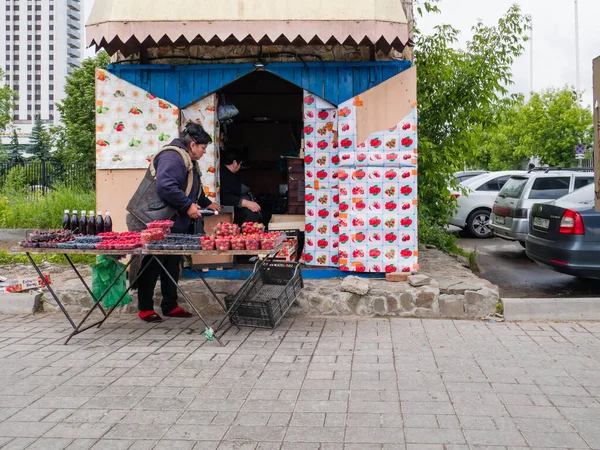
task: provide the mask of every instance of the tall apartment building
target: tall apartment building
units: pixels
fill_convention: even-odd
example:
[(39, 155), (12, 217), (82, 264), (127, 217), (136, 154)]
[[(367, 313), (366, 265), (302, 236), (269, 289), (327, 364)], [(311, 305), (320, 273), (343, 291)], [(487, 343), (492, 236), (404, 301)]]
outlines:
[(0, 18), (0, 58), (1, 66), (5, 73), (5, 81), (19, 96), (14, 115), (14, 126), (20, 129), (20, 134), (24, 136), (28, 134), (37, 114), (46, 124), (54, 124), (58, 119), (58, 112), (55, 104), (64, 97), (64, 89), (65, 77), (81, 64), (83, 45), (83, 0), (4, 0), (4, 9)]

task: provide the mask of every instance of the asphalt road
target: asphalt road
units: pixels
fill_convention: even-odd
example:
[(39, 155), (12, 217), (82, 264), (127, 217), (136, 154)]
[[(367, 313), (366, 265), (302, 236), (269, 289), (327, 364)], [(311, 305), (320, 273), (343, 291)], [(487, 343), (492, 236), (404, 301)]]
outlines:
[(519, 243), (506, 241), (498, 238), (486, 239), (474, 239), (463, 233), (459, 233), (459, 246), (469, 251), (476, 248), (478, 252), (478, 260), (481, 271), (480, 276), (499, 286), (501, 296), (508, 298), (522, 297), (535, 298), (555, 298), (600, 297), (600, 281), (580, 279), (559, 273), (538, 265), (527, 257), (525, 251)]

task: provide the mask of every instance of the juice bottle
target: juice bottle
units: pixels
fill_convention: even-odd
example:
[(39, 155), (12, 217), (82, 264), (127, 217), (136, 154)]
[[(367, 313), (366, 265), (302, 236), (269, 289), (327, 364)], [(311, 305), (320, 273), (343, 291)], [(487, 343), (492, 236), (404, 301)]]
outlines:
[(106, 211), (105, 213), (104, 222), (104, 231), (107, 232), (112, 232), (112, 220), (110, 216), (110, 212)]
[(90, 212), (89, 210), (89, 217), (87, 227), (87, 234), (90, 235), (96, 235), (95, 219), (94, 212), (92, 209)]
[(95, 226), (96, 230), (96, 234), (99, 234), (104, 232), (104, 220), (103, 220), (101, 212), (98, 212), (96, 219)]
[(69, 210), (64, 210), (64, 214), (62, 222), (62, 229), (65, 230), (70, 230), (71, 218), (70, 220)]
[(73, 209), (72, 213), (70, 227), (71, 231), (75, 234), (79, 232), (79, 224), (78, 211)]
[(87, 233), (87, 221), (86, 210), (82, 210), (81, 215), (80, 224), (79, 222), (80, 234), (86, 235)]

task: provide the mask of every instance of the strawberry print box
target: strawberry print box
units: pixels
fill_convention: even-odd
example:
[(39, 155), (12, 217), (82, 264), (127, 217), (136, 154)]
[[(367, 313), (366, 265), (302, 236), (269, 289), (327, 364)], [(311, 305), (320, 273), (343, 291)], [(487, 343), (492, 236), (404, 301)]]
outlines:
[(383, 230), (383, 216), (382, 214), (374, 213), (370, 213), (367, 217), (367, 229), (370, 230), (379, 230), (379, 231)]
[(404, 184), (405, 183), (400, 183), (399, 186), (399, 199), (402, 200), (409, 200), (416, 199), (417, 195), (417, 185), (408, 183)]
[(321, 220), (317, 220), (315, 225), (316, 227), (316, 235), (319, 236), (328, 236), (330, 235), (330, 231), (331, 225), (330, 221)]
[(367, 169), (368, 173), (368, 180), (371, 182), (382, 182), (384, 179), (384, 169), (381, 167), (370, 167)]
[(316, 250), (317, 246), (317, 239), (313, 236), (309, 236), (307, 235), (305, 239), (304, 250), (306, 252), (313, 252)]
[(351, 233), (350, 240), (352, 244), (361, 244), (366, 243), (367, 237), (366, 232), (364, 231), (357, 231)]
[(384, 232), (391, 231), (396, 231), (400, 229), (400, 219), (397, 213), (383, 213), (383, 228)]
[(328, 168), (329, 166), (329, 155), (328, 153), (320, 152), (316, 152), (315, 160), (315, 164), (317, 168)]
[(350, 252), (350, 261), (359, 261), (365, 263), (368, 259), (368, 253), (367, 246), (365, 245), (355, 245), (357, 246), (353, 246)]
[(305, 232), (307, 236), (311, 235), (312, 236), (316, 236), (316, 231), (317, 227), (316, 225), (316, 221), (314, 222), (307, 222), (305, 225)]
[(416, 151), (402, 151), (398, 153), (400, 157), (398, 161), (398, 165), (407, 166), (416, 166), (418, 162), (418, 157), (417, 153), (414, 152)]
[(417, 213), (417, 208), (418, 202), (416, 199), (410, 200), (400, 199), (399, 202), (399, 213), (402, 215), (410, 215), (415, 216)]
[(416, 146), (416, 134), (412, 134), (406, 136), (400, 137), (399, 146), (400, 150), (413, 150)]
[(305, 194), (305, 204), (307, 208), (313, 207), (317, 207), (317, 197), (318, 193), (316, 190), (312, 189), (306, 189)]
[(345, 182), (340, 182), (339, 185), (339, 196), (341, 201), (350, 199), (351, 197), (351, 193), (353, 185), (349, 183)]
[(402, 168), (400, 169), (399, 178), (399, 182), (403, 183), (404, 184), (415, 184), (417, 183), (417, 179), (418, 173), (417, 169), (411, 168)]
[(316, 161), (315, 154), (311, 152), (306, 154), (304, 159), (305, 167), (308, 168), (315, 168), (316, 166)]
[(354, 214), (349, 216), (349, 221), (352, 229), (355, 230), (365, 230), (369, 227), (367, 227), (368, 222), (367, 215), (365, 214)]
[(331, 190), (320, 190), (316, 192), (316, 205), (319, 209), (320, 210), (324, 208), (330, 208), (330, 207), (332, 203), (332, 195)]
[(399, 245), (402, 246), (410, 246), (411, 248), (415, 248), (417, 244), (416, 237), (416, 232), (413, 230), (400, 229), (399, 234)]
[(381, 262), (383, 261), (383, 246), (379, 245), (380, 246), (370, 246), (368, 247), (366, 252), (367, 252), (368, 261), (370, 262), (374, 261)]
[(328, 266), (330, 265), (331, 253), (328, 251), (322, 251), (316, 250), (315, 255), (314, 265), (319, 266)]
[(353, 184), (352, 184), (350, 189), (351, 197), (364, 198), (366, 195), (368, 190), (366, 182), (357, 182)]
[(356, 182), (366, 181), (367, 179), (367, 170), (362, 168), (359, 168), (352, 171), (351, 172), (351, 179)]
[(414, 135), (417, 129), (416, 118), (412, 115), (407, 116), (403, 121), (399, 123), (395, 130), (401, 137), (410, 136)]
[[(347, 120), (341, 117), (338, 121), (338, 128), (340, 137), (352, 137), (355, 133), (355, 129), (356, 125), (354, 120)], [(342, 145), (343, 148), (348, 148), (354, 145), (352, 142), (346, 147)]]
[[(367, 206), (367, 204), (364, 198), (363, 198), (357, 197), (359, 198), (353, 198), (352, 201), (352, 206), (351, 211), (354, 213), (365, 213), (368, 211)], [(341, 209), (339, 210), (342, 211)], [(341, 203), (340, 206), (341, 207)]]
[(372, 152), (368, 154), (368, 159), (369, 165), (381, 167), (385, 164), (386, 158), (387, 155), (381, 152)]
[[(340, 166), (343, 167), (351, 167), (355, 166), (356, 162), (356, 155), (354, 152), (350, 152), (344, 151), (343, 147), (342, 150), (339, 154), (340, 160)], [(342, 139), (340, 142), (344, 141)]]
[(381, 184), (381, 188), (380, 192), (382, 200), (398, 200), (400, 196), (400, 185), (396, 182), (385, 182)]
[(371, 245), (378, 245), (383, 244), (384, 240), (383, 241), (384, 234), (383, 230), (374, 230), (368, 229), (367, 232), (367, 242)]
[(395, 245), (383, 245), (383, 260), (384, 264), (395, 263), (399, 262), (399, 251), (397, 246)]
[(308, 138), (315, 139), (316, 137), (316, 124), (312, 123), (307, 123), (304, 127), (304, 133), (305, 139), (310, 139)]

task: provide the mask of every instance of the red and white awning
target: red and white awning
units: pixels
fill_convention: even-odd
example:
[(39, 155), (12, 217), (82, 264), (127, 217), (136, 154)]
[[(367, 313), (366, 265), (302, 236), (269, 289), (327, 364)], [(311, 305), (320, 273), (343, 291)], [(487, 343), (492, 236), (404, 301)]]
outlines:
[(96, 0), (86, 27), (87, 44), (107, 49), (110, 53), (120, 50), (126, 54), (135, 52), (141, 44), (148, 45), (226, 44), (247, 43), (272, 44), (375, 44), (385, 49), (392, 47), (400, 50), (409, 42), (409, 26), (401, 0), (181, 0), (172, 1), (158, 0), (141, 3), (135, 0)]

